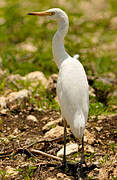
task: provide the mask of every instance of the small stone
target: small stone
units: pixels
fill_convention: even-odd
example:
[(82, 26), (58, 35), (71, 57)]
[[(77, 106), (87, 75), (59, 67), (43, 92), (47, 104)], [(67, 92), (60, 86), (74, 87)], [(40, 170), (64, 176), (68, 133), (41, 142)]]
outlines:
[(49, 119), (48, 116), (46, 116), (42, 118), (41, 121), (47, 121)]
[(116, 166), (113, 171), (114, 178), (115, 177), (117, 177), (117, 166)]
[(41, 82), (45, 87), (47, 84), (47, 80), (45, 76), (42, 72), (38, 71), (34, 71), (36, 72), (32, 72), (26, 75), (25, 78), (30, 80), (33, 84), (33, 86), (35, 82), (36, 84), (34, 85), (38, 85), (39, 81), (41, 81)]
[(49, 78), (47, 85), (47, 90), (52, 93), (55, 98), (56, 95), (56, 88), (58, 75), (56, 74), (52, 74)]
[(29, 94), (28, 90), (24, 89), (22, 90), (21, 90), (17, 92), (13, 92), (9, 94), (6, 98), (6, 100), (7, 106), (11, 107), (15, 107), (16, 109), (17, 105), (21, 105), (24, 103), (25, 103), (26, 100), (28, 100)]
[(89, 153), (94, 153), (95, 151), (94, 152), (94, 147), (93, 147), (90, 145), (86, 145), (85, 147), (86, 151), (91, 152)]
[(60, 173), (58, 173), (57, 175), (57, 179), (58, 178), (66, 180), (70, 180), (71, 179), (67, 178), (66, 174)]
[(56, 180), (58, 179), (51, 177), (49, 177), (45, 180)]
[(6, 108), (6, 98), (3, 96), (1, 96), (0, 99), (0, 109)]
[(11, 82), (24, 80), (26, 79), (22, 76), (18, 74), (12, 74), (8, 76), (7, 79), (7, 80)]
[(10, 167), (12, 166), (7, 166), (6, 169), (6, 173), (5, 177), (12, 177), (12, 178), (16, 176), (19, 172), (15, 170), (17, 169)]
[(37, 118), (33, 115), (28, 115), (27, 118), (27, 120), (30, 120), (34, 122), (38, 122)]
[(113, 120), (117, 120), (117, 114), (111, 114), (107, 116), (107, 118)]
[(106, 116), (102, 114), (103, 115), (99, 115), (98, 118), (98, 123), (102, 123), (103, 119), (104, 120), (108, 118)]
[(51, 129), (50, 131), (46, 132), (44, 138), (53, 138), (51, 139), (57, 138), (63, 135), (64, 129), (64, 127), (59, 126), (55, 126), (57, 127)]
[(5, 115), (7, 114), (8, 109), (2, 109), (1, 111), (0, 109), (0, 114)]
[(55, 127), (57, 125), (59, 125), (57, 124), (61, 121), (60, 117), (58, 120), (51, 121), (46, 124), (42, 129), (43, 131), (47, 131), (53, 127)]
[(10, 140), (12, 140), (18, 137), (16, 136), (15, 136), (12, 134), (8, 136), (9, 141)]
[(0, 142), (3, 142), (7, 145), (9, 142), (8, 138), (4, 137), (0, 137)]
[(86, 129), (85, 128), (84, 138), (84, 142), (87, 142), (89, 144), (94, 144), (94, 136)]
[(95, 96), (95, 91), (90, 85), (89, 88), (89, 95), (95, 97), (96, 95)]
[(52, 171), (56, 168), (53, 167), (50, 167), (49, 170)]
[(37, 50), (37, 48), (30, 42), (31, 43), (26, 43), (22, 42), (24, 43), (20, 43), (20, 45), (19, 45), (21, 49), (25, 49), (23, 50), (31, 52), (36, 52)]
[(96, 79), (96, 82), (101, 82), (106, 85), (112, 85), (113, 81), (114, 82), (113, 78), (108, 78), (110, 77), (106, 78), (108, 77), (98, 77), (100, 78)]
[(109, 179), (108, 178), (108, 170), (105, 168), (101, 168), (99, 171), (98, 179), (103, 180)]
[[(78, 144), (74, 143), (72, 144), (67, 144), (66, 147), (66, 155), (69, 155), (73, 153), (78, 152)], [(57, 156), (60, 157), (64, 155), (64, 148), (60, 149), (57, 153)]]
[(13, 135), (16, 135), (20, 133), (20, 131), (17, 127), (13, 132)]
[(95, 129), (99, 132), (104, 128), (102, 127), (95, 127)]

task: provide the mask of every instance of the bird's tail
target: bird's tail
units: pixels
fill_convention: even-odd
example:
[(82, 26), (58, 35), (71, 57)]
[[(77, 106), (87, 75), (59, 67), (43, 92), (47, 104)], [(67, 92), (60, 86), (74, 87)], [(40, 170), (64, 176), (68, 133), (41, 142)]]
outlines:
[(74, 118), (73, 123), (71, 126), (72, 126), (71, 129), (75, 137), (80, 138), (81, 139), (84, 133), (85, 127), (85, 119), (83, 114), (81, 113), (76, 113)]
[(79, 59), (80, 55), (79, 54), (75, 54), (73, 57), (73, 58), (78, 59)]

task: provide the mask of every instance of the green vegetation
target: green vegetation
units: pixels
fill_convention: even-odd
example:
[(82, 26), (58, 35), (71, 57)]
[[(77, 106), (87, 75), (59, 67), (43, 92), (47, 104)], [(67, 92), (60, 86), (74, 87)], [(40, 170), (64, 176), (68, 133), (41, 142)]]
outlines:
[[(44, 1), (36, 0), (31, 1), (25, 0), (6, 0), (0, 7), (0, 58), (2, 62), (0, 66), (4, 69), (9, 73), (24, 75), (30, 72), (38, 70), (41, 71), (48, 77), (53, 73), (57, 73), (58, 71), (53, 59), (51, 47), (51, 43), (53, 35), (56, 30), (56, 24), (52, 22), (45, 18), (33, 17), (27, 15), (28, 12), (48, 9), (54, 7), (60, 7), (68, 13), (70, 21), (70, 25), (69, 32), (65, 40), (66, 51), (72, 55), (79, 53), (80, 55), (80, 60), (83, 64), (86, 70), (87, 74), (93, 76), (97, 78), (110, 75), (112, 73), (114, 74), (114, 78), (117, 78), (117, 42), (116, 44), (117, 36), (117, 24), (115, 19), (117, 14), (117, 4), (116, 0), (111, 0), (102, 5), (102, 8), (98, 6), (96, 11), (96, 4), (94, 2), (93, 6), (88, 0), (89, 4), (87, 9), (87, 11), (83, 5), (84, 0), (82, 1), (70, 0), (61, 2), (45, 0)], [(91, 97), (90, 110), (90, 115), (95, 115), (97, 116), (105, 112), (115, 112), (116, 110), (111, 107), (117, 105), (117, 96), (109, 95), (114, 91), (116, 87), (112, 84), (108, 86), (100, 82), (94, 81), (92, 85), (96, 92), (96, 97)], [(40, 107), (46, 106), (46, 108), (53, 108), (58, 109), (58, 106), (53, 99), (53, 96), (43, 87), (39, 85), (33, 91), (33, 95), (29, 102), (36, 104)], [(6, 75), (0, 77), (0, 94), (2, 94), (5, 87), (7, 83), (5, 80)], [(21, 81), (23, 82), (19, 82), (21, 87), (28, 89), (30, 82), (25, 82)], [(12, 83), (8, 83), (12, 90), (18, 90), (18, 88)], [(41, 101), (36, 101), (35, 94), (39, 92)], [(92, 10), (91, 6), (95, 7), (93, 9)]]

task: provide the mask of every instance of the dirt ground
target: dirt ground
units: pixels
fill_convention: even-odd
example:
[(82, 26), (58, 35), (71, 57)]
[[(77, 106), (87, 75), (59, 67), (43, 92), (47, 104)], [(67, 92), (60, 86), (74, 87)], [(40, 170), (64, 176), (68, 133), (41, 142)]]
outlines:
[[(81, 146), (79, 144), (79, 153), (75, 153), (67, 157), (68, 161), (73, 163), (68, 164), (68, 169), (64, 170), (61, 162), (45, 156), (35, 154), (30, 152), (32, 148), (38, 150), (51, 154), (56, 156), (58, 150), (63, 147), (63, 137), (59, 136), (56, 138), (44, 138), (46, 132), (41, 129), (50, 121), (60, 119), (60, 113), (55, 111), (38, 111), (28, 107), (27, 109), (23, 110), (19, 110), (0, 115), (0, 119), (2, 120), (1, 132), (0, 145), (0, 151), (5, 153), (0, 153), (0, 170), (1, 168), (0, 175), (1, 179), (16, 180), (24, 179), (39, 180), (63, 179), (67, 180), (80, 179), (101, 179), (99, 180), (108, 179), (117, 179), (117, 157), (116, 153), (117, 151), (117, 147), (115, 143), (117, 142), (117, 133), (116, 129), (117, 125), (117, 115), (103, 116), (99, 116), (98, 122), (95, 117), (91, 117), (88, 121), (86, 128), (90, 134), (94, 135), (93, 136), (89, 136), (89, 141), (85, 142), (85, 146), (86, 162), (88, 167), (79, 168), (79, 173), (77, 163), (80, 159)], [(38, 122), (34, 122), (27, 119), (27, 115), (34, 115), (38, 120)], [(73, 136), (70, 132), (67, 138), (67, 143), (76, 141)], [(62, 127), (62, 122), (59, 122), (58, 125)], [(93, 140), (91, 139), (94, 136)]]

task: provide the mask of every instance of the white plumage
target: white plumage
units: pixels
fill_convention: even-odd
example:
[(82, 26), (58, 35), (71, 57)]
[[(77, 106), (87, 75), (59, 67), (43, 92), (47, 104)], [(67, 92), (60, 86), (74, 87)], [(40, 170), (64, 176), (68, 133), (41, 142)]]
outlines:
[[(69, 56), (69, 54), (65, 51), (64, 44), (64, 38), (68, 31), (69, 26), (69, 22), (68, 17), (64, 11), (58, 8), (54, 8), (43, 12), (38, 12), (28, 13), (31, 15), (47, 16), (49, 19), (53, 19), (57, 21), (58, 25), (58, 29), (54, 36), (52, 43), (52, 48), (54, 59), (59, 69), (59, 72), (57, 86), (57, 93), (60, 104), (62, 116), (63, 118), (67, 123), (70, 127), (72, 132), (76, 138), (83, 138), (84, 131), (86, 122), (88, 117), (89, 103), (89, 97), (88, 84), (86, 74), (84, 69), (82, 65), (79, 60), (76, 59), (80, 56), (79, 55), (75, 55), (74, 57)], [(65, 150), (64, 151), (64, 162), (66, 161), (65, 156)], [(82, 139), (83, 151), (84, 153), (84, 148), (83, 141)], [(65, 141), (64, 148), (64, 150), (66, 146), (65, 147), (66, 142)]]
[(65, 12), (60, 9), (52, 9), (48, 11), (55, 12), (55, 17), (51, 16), (51, 18), (55, 19), (58, 23), (58, 30), (54, 36), (52, 43), (52, 48), (55, 61), (58, 66), (59, 70), (59, 73), (57, 85), (57, 93), (60, 104), (62, 116), (67, 122), (71, 129), (71, 130), (75, 137), (80, 138), (82, 138), (84, 132), (85, 126), (86, 121), (87, 121), (89, 105), (89, 101), (88, 84), (86, 74), (82, 65), (76, 58), (78, 58), (78, 55), (75, 55), (72, 59), (72, 57), (68, 55), (64, 48), (64, 38), (68, 30), (69, 24), (68, 18)]
[(57, 94), (59, 99), (61, 110), (62, 115), (65, 120), (66, 120), (72, 131), (75, 137), (80, 138), (82, 137), (84, 132), (85, 126), (86, 120), (87, 122), (88, 112), (88, 85), (86, 76), (82, 65), (79, 61), (74, 59), (70, 57), (69, 57), (61, 64), (58, 78), (57, 87)]

